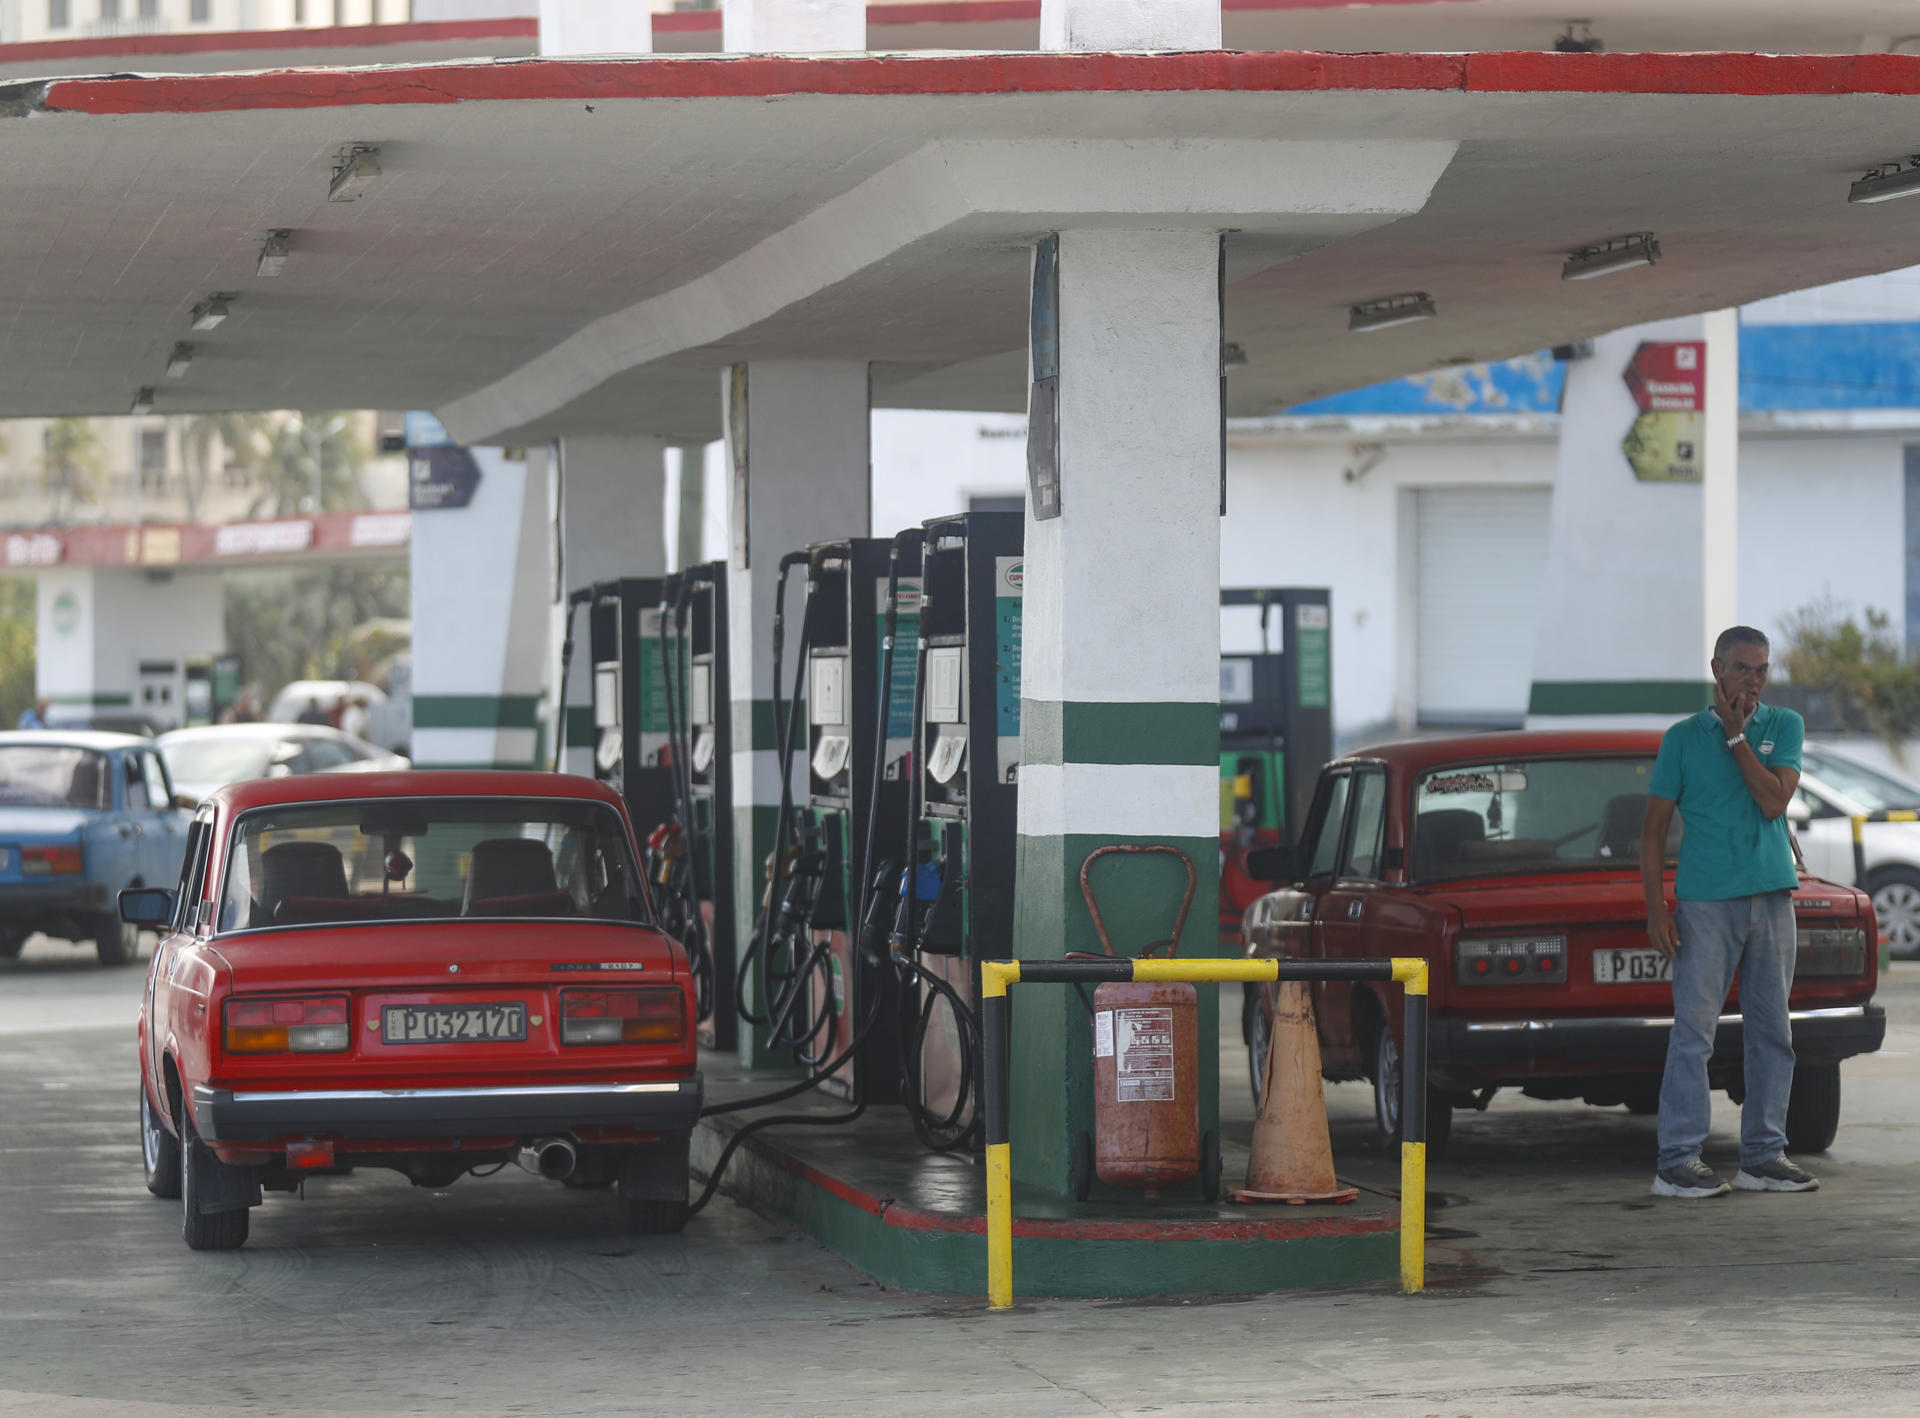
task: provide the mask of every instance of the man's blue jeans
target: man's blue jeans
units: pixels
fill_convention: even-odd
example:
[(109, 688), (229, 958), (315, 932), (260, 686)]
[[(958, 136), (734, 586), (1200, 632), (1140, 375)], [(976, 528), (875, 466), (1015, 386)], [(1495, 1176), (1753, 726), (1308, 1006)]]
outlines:
[(1710, 1127), (1708, 1068), (1718, 1018), (1737, 973), (1744, 1035), (1745, 1098), (1742, 1115), (1740, 1164), (1761, 1163), (1785, 1151), (1785, 1122), (1795, 1063), (1788, 1012), (1788, 996), (1794, 972), (1796, 927), (1790, 890), (1782, 890), (1728, 899), (1677, 902), (1675, 917), (1680, 942), (1672, 973), (1675, 1018), (1659, 1100), (1658, 1165), (1661, 1169), (1700, 1155)]

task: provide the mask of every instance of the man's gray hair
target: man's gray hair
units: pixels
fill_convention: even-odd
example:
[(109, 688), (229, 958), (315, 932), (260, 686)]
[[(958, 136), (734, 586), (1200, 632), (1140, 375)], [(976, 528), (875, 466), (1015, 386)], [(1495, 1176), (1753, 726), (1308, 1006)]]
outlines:
[(1724, 661), (1735, 646), (1751, 644), (1770, 649), (1770, 641), (1762, 631), (1748, 626), (1735, 626), (1723, 631), (1716, 639), (1713, 658)]

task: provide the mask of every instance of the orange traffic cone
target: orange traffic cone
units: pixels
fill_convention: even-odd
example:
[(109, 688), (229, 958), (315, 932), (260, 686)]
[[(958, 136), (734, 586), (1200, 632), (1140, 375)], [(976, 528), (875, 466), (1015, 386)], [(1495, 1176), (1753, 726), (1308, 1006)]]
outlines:
[(1254, 1127), (1246, 1188), (1229, 1194), (1234, 1202), (1280, 1201), (1297, 1204), (1311, 1201), (1348, 1202), (1357, 1198), (1357, 1188), (1341, 1186), (1334, 1172), (1321, 1076), (1321, 1061), (1310, 994), (1304, 982), (1285, 982), (1278, 985), (1268, 1055), (1265, 1063), (1260, 1109)]

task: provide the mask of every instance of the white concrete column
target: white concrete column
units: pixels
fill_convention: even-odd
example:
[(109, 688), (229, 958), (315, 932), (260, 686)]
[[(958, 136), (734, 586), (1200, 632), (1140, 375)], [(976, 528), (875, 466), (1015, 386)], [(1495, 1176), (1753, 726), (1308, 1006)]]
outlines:
[(1221, 48), (1221, 0), (1041, 0), (1040, 49), (1050, 51), (1204, 50)]
[[(566, 596), (575, 589), (622, 577), (663, 575), (667, 568), (667, 514), (665, 504), (665, 440), (644, 436), (569, 436), (561, 441), (558, 510), (560, 568), (556, 592), (563, 617)], [(573, 614), (574, 651), (568, 674), (565, 771), (592, 776), (592, 675), (588, 642), (588, 612), (584, 606)]]
[(677, 571), (703, 562), (706, 507), (706, 447), (699, 444), (676, 445), (675, 475), (672, 481), (673, 504), (668, 508), (670, 564)]
[(413, 634), (413, 759), (416, 766), (551, 767), (552, 610), (555, 574), (551, 465), (546, 448), (530, 448), (510, 459), (502, 448), (472, 447), (479, 480), (466, 507), (416, 508), (412, 524), (410, 557)]
[(226, 646), (222, 581), (217, 573), (127, 568), (74, 566), (45, 568), (37, 573), (36, 614), (36, 694), (74, 712), (141, 712), (170, 728), (184, 723), (185, 661), (222, 654)]
[[(1043, 518), (1030, 490), (1025, 546), (1015, 954), (1043, 958), (1102, 947), (1081, 893), (1079, 872), (1093, 851), (1109, 845), (1165, 844), (1184, 852), (1196, 870), (1194, 901), (1180, 943), (1181, 956), (1216, 954), (1219, 796), (1218, 726), (1221, 440), (1219, 236), (1211, 231), (1082, 229), (1058, 237), (1058, 516)], [(1015, 1100), (1013, 1156), (1024, 1179), (1065, 1190), (1068, 1139), (1091, 1125), (1091, 1041), (1084, 1012), (1070, 991), (1039, 991), (1015, 1001), (1016, 1076), (1045, 1081)], [(1104, 917), (1132, 949), (1171, 932), (1188, 878), (1171, 855), (1102, 863), (1096, 884)], [(1209, 1048), (1202, 1048), (1201, 1127), (1217, 1110), (1217, 1071)], [(1217, 1000), (1202, 990), (1202, 1039), (1214, 1039)], [(1030, 415), (1030, 440), (1046, 420)]]
[[(1547, 568), (1539, 602), (1528, 726), (1536, 728), (1595, 726), (1662, 727), (1709, 703), (1707, 655), (1713, 634), (1734, 621), (1737, 460), (1737, 323), (1732, 311), (1634, 326), (1595, 339), (1591, 356), (1569, 363), (1551, 509)], [(1689, 414), (1690, 385), (1704, 390), (1704, 410)], [(1703, 567), (1713, 565), (1711, 592)]]
[(542, 56), (647, 53), (652, 51), (652, 7), (644, 0), (539, 0), (539, 51)]
[(866, 47), (866, 0), (724, 0), (722, 25), (723, 49), (731, 53), (751, 52), (792, 53), (865, 51)]
[[(721, 381), (730, 487), (728, 594), (736, 881), (737, 940), (748, 941), (761, 892), (763, 862), (772, 849), (781, 786), (773, 736), (772, 622), (781, 557), (820, 541), (870, 535), (869, 374), (862, 361), (762, 361), (723, 372)], [(783, 697), (790, 695), (806, 574), (799, 568), (789, 575)], [(766, 1062), (749, 1030), (742, 1030), (742, 1059), (751, 1065)], [(795, 756), (796, 791), (805, 792), (805, 752)]]
[(1738, 623), (1739, 342), (1739, 309), (1729, 308), (1702, 316), (1705, 357), (1704, 459), (1702, 485), (1702, 567), (1703, 651), (1700, 664), (1707, 665), (1720, 632)]

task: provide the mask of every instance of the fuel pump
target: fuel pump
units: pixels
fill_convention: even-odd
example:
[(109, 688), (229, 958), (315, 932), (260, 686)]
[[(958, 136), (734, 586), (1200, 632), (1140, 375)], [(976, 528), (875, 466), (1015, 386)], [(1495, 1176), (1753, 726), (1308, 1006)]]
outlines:
[(1218, 925), (1223, 944), (1238, 945), (1245, 908), (1272, 888), (1271, 883), (1251, 877), (1246, 870), (1248, 852), (1294, 840), (1305, 821), (1320, 768), (1332, 758), (1330, 626), (1330, 592), (1324, 588), (1222, 589), (1222, 630), (1220, 732), (1221, 774), (1221, 882)]
[(732, 746), (726, 563), (718, 560), (679, 572), (663, 590), (664, 627), (673, 674), (685, 677), (669, 685), (669, 727), (679, 772), (675, 797), (685, 835), (687, 912), (696, 919), (711, 962), (712, 990), (702, 1010), (698, 1035), (703, 1046), (728, 1050), (736, 1045), (738, 1017), (734, 1004), (736, 964)]
[[(875, 1103), (901, 1100), (897, 1011), (882, 1004), (896, 992), (895, 973), (884, 949), (860, 948), (859, 919), (873, 867), (867, 864), (867, 848), (881, 822), (905, 824), (909, 794), (916, 656), (887, 649), (890, 603), (895, 647), (902, 636), (911, 644), (917, 631), (921, 591), (918, 536), (901, 556), (897, 543), (879, 539), (855, 539), (817, 545), (810, 550), (807, 651), (808, 839), (821, 854), (824, 879), (811, 919), (816, 941), (827, 946), (829, 971), (814, 974), (815, 1008), (825, 1014), (829, 1055), (852, 1054), (821, 1086), (826, 1091)], [(857, 1023), (873, 1017), (855, 1049)]]
[(900, 878), (894, 950), (921, 986), (913, 1027), (902, 1039), (903, 1069), (917, 1128), (931, 1146), (958, 1146), (974, 1131), (972, 1090), (977, 1079), (979, 961), (1012, 956), (1020, 692), (1023, 514), (965, 513), (924, 524), (910, 835)]
[(594, 742), (594, 776), (622, 794), (641, 842), (672, 815), (675, 802), (669, 759), (664, 687), (659, 658), (661, 580), (657, 578), (623, 578), (593, 584), (588, 608)]

